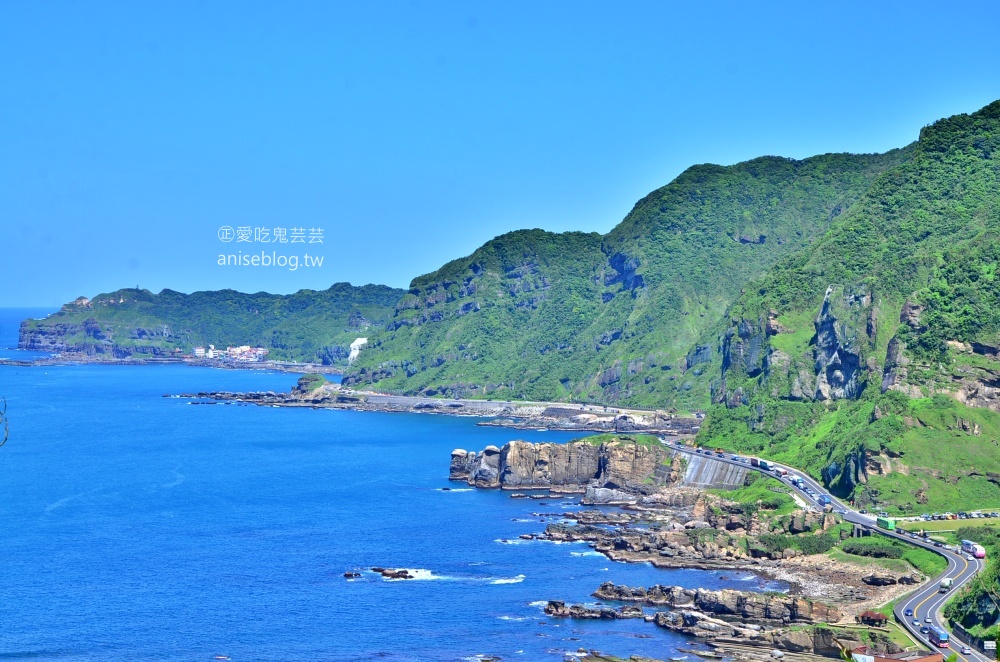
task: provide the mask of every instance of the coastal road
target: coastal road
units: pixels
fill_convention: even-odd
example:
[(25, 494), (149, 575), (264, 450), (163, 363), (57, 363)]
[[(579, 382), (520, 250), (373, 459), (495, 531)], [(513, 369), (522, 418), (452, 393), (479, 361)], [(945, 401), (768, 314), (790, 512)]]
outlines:
[[(749, 458), (731, 452), (721, 453), (690, 447), (678, 441), (671, 444), (661, 437), (661, 442), (675, 451), (692, 455), (700, 454), (713, 460), (754, 470), (787, 483), (792, 490), (808, 504), (820, 510), (825, 508), (818, 502), (821, 496), (829, 497), (831, 508), (842, 516), (845, 521), (909, 544), (927, 549), (944, 557), (948, 563), (947, 569), (916, 592), (896, 604), (894, 612), (897, 620), (919, 641), (923, 642), (933, 650), (938, 650), (929, 640), (928, 635), (921, 632), (924, 627), (937, 626), (946, 630), (941, 612), (944, 605), (954, 592), (974, 577), (985, 565), (983, 558), (968, 560), (960, 552), (946, 549), (915, 535), (908, 535), (878, 528), (875, 518), (855, 510), (826, 492), (823, 486), (799, 469), (767, 460), (771, 468), (766, 470), (749, 464)], [(952, 651), (964, 662), (989, 662), (992, 658), (985, 657), (975, 649), (971, 649), (971, 653), (964, 654), (960, 651), (968, 644), (952, 633), (950, 638)], [(950, 577), (953, 581), (951, 589), (944, 593), (940, 593), (940, 581)], [(790, 481), (795, 477), (802, 478), (802, 488)], [(785, 477), (773, 469), (788, 471)], [(907, 609), (912, 612), (912, 616), (906, 616)]]

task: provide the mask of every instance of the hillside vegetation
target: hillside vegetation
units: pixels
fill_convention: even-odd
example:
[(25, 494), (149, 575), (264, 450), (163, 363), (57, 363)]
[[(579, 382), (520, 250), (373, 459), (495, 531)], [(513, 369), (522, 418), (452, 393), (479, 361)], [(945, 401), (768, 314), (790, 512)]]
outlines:
[(356, 287), (346, 283), (338, 283), (323, 291), (302, 290), (292, 295), (246, 294), (230, 290), (198, 292), (189, 295), (169, 290), (154, 294), (147, 290), (125, 289), (66, 304), (56, 313), (42, 320), (26, 320), (22, 326), (19, 344), (22, 348), (104, 354), (120, 358), (136, 355), (170, 356), (176, 349), (189, 354), (195, 345), (213, 344), (219, 347), (247, 345), (269, 348), (269, 358), (346, 365), (350, 342), (386, 323), (403, 291), (379, 285)]
[(995, 238), (1000, 228), (999, 186), (1000, 102), (973, 114), (948, 118), (923, 129), (912, 158), (880, 177), (851, 209), (834, 221), (822, 240), (777, 264), (768, 274), (749, 285), (730, 310), (729, 328), (719, 339), (721, 358), (713, 391), (714, 408), (704, 429), (705, 441), (775, 456), (805, 467), (838, 494), (900, 512), (958, 509), (973, 502), (982, 508), (1000, 506), (1000, 372), (995, 273), (998, 255)]
[(800, 161), (769, 156), (728, 167), (708, 165), (693, 166), (668, 185), (647, 195), (609, 235), (520, 231), (497, 237), (470, 255), (414, 280), (385, 331), (374, 340), (344, 382), (406, 393), (554, 400), (583, 400), (691, 410), (707, 406), (710, 377), (703, 366), (717, 354), (714, 343), (699, 345), (695, 342), (718, 323), (745, 284), (779, 260), (819, 239), (833, 220), (848, 209), (881, 174), (909, 159), (912, 149), (880, 155), (829, 154)]
[(943, 119), (921, 129), (917, 143), (881, 155), (828, 154), (800, 160), (768, 156), (730, 166), (697, 165), (642, 199), (609, 234), (523, 230), (496, 237), (472, 253), (413, 280), (408, 290), (340, 284), (324, 292), (301, 292), (284, 298), (263, 294), (118, 291), (25, 326), (22, 346), (120, 354), (164, 352), (198, 343), (263, 345), (276, 357), (345, 364), (348, 342), (363, 334), (370, 342), (344, 376), (344, 384), (406, 394), (591, 402), (708, 413), (700, 433), (703, 443), (782, 460), (810, 472), (836, 494), (860, 504), (901, 513), (1000, 507), (1000, 136), (1000, 101), (973, 113)]

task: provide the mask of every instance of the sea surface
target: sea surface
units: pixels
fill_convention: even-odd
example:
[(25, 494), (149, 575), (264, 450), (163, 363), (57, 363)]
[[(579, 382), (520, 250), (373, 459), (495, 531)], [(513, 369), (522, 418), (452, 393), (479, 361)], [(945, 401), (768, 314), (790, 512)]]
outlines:
[[(655, 569), (647, 565), (614, 563), (583, 545), (517, 541), (519, 535), (544, 529), (539, 512), (561, 512), (575, 500), (516, 500), (501, 492), (472, 490), (446, 480), (452, 448), (477, 449), (521, 437), (533, 441), (566, 441), (574, 435), (476, 427), (476, 419), (423, 414), (389, 414), (229, 405), (197, 405), (162, 395), (203, 390), (290, 389), (297, 376), (272, 372), (167, 366), (4, 366), (0, 361), (0, 393), (7, 401), (11, 439), (0, 451), (0, 659), (109, 660), (210, 660), (220, 654), (235, 660), (469, 660), (492, 654), (507, 660), (558, 660), (581, 647), (621, 655), (679, 656), (675, 649), (692, 643), (643, 621), (572, 621), (546, 618), (543, 601), (591, 602), (589, 594), (603, 582), (760, 590), (784, 588), (747, 574)], [(16, 347), (18, 321), (47, 311), (0, 309), (0, 348)], [(376, 566), (413, 569), (416, 580), (388, 581), (370, 572), (350, 581), (342, 573)], [(17, 357), (23, 353), (7, 349), (0, 356)]]

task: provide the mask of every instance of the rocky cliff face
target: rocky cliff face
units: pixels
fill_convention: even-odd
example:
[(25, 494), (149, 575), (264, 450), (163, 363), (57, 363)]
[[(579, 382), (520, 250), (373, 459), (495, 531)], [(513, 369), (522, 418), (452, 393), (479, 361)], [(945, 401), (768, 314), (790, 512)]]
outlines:
[(832, 288), (828, 288), (826, 292), (820, 313), (815, 322), (814, 357), (815, 361), (816, 383), (814, 398), (818, 400), (857, 398), (860, 394), (863, 387), (860, 382), (859, 373), (861, 363), (860, 352), (857, 348), (856, 338), (848, 335), (846, 327), (832, 314), (830, 300)]
[(583, 441), (572, 442), (564, 444), (511, 441), (500, 448), (489, 446), (479, 453), (458, 449), (452, 452), (449, 476), (450, 480), (461, 480), (478, 487), (511, 489), (568, 486), (633, 489), (646, 484), (670, 484), (678, 480), (682, 472), (680, 461), (667, 449), (659, 445), (643, 444), (625, 440), (617, 440), (597, 445)]

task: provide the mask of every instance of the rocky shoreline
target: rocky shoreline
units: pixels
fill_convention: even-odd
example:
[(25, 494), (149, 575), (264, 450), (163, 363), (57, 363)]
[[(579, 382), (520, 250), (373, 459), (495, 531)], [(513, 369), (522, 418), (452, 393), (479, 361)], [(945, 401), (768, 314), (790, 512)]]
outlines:
[(197, 403), (229, 403), (284, 407), (299, 407), (395, 413), (424, 413), (485, 418), (478, 425), (509, 427), (519, 429), (535, 429), (592, 432), (638, 432), (670, 436), (676, 438), (692, 436), (700, 429), (700, 419), (695, 417), (680, 417), (666, 412), (616, 408), (582, 404), (454, 399), (394, 395), (344, 388), (338, 384), (328, 383), (317, 386), (303, 377), (297, 387), (288, 392), (199, 392), (164, 396), (190, 399)]
[[(582, 493), (582, 505), (618, 505), (617, 510), (587, 509), (537, 514), (551, 520), (542, 531), (520, 535), (524, 539), (558, 542), (582, 542), (611, 560), (672, 568), (745, 571), (760, 577), (788, 582), (788, 594), (696, 589), (660, 586), (630, 588), (605, 582), (592, 595), (600, 601), (594, 604), (571, 604), (549, 597), (544, 612), (554, 618), (605, 619), (641, 619), (716, 646), (742, 646), (750, 650), (776, 650), (838, 658), (843, 647), (861, 646), (860, 635), (846, 629), (863, 610), (879, 607), (926, 580), (920, 573), (871, 572), (856, 564), (838, 561), (823, 553), (832, 545), (851, 533), (834, 512), (797, 511), (769, 514), (763, 502), (747, 505), (685, 483), (685, 460), (665, 445), (634, 435), (602, 436), (600, 443), (581, 441), (558, 444), (512, 441), (500, 448), (491, 445), (476, 453), (457, 448), (450, 456), (449, 478), (483, 489), (544, 490), (543, 494)], [(888, 639), (866, 631), (864, 643), (895, 653)]]

